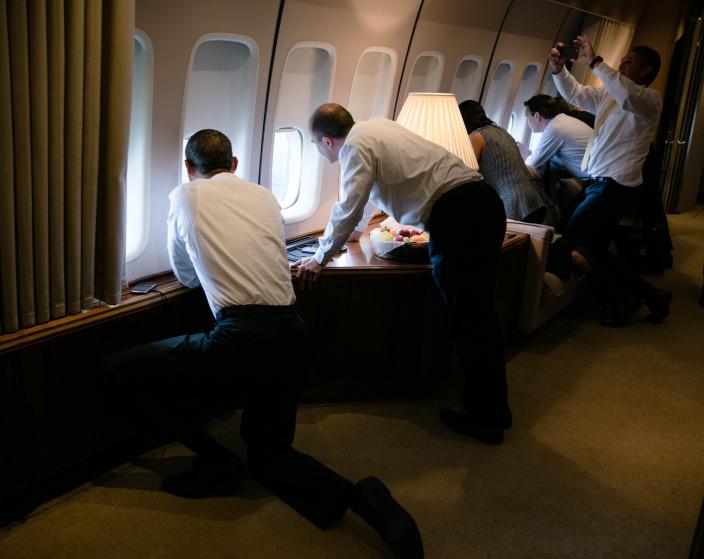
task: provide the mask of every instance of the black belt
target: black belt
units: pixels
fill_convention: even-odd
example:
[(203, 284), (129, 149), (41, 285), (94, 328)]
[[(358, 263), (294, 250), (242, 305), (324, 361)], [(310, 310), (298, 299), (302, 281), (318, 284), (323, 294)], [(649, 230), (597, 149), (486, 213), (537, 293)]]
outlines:
[(241, 316), (249, 316), (258, 314), (287, 313), (292, 312), (295, 308), (291, 305), (236, 305), (220, 309), (216, 314), (216, 320), (220, 320), (232, 317)]

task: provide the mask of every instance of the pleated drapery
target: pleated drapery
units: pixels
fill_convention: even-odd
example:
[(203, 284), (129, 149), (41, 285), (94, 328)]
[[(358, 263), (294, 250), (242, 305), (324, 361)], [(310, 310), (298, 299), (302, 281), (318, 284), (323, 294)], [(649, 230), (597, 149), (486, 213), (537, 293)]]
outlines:
[(0, 163), (3, 174), (0, 189), (0, 332), (10, 332), (94, 307), (98, 300), (112, 305), (120, 301), (124, 253), (125, 178), (129, 132), (134, 24), (134, 0), (0, 0)]
[[(605, 63), (613, 68), (618, 68), (621, 59), (628, 51), (635, 32), (635, 28), (629, 25), (623, 24), (613, 21), (602, 19), (598, 22), (596, 33), (592, 41), (592, 45), (595, 53), (603, 58)], [(583, 84), (597, 87), (602, 87), (601, 81), (591, 69), (587, 69)]]

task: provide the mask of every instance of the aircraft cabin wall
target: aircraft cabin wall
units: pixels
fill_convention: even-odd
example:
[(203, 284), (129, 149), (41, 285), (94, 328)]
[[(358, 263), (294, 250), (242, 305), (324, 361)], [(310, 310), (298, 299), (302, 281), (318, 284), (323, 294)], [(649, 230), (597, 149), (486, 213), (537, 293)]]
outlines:
[[(166, 222), (169, 192), (184, 180), (182, 166), (184, 139), (199, 128), (220, 128), (232, 138), (235, 155), (241, 159), (237, 175), (272, 189), (281, 203), (288, 237), (323, 229), (329, 216), (330, 205), (339, 198), (339, 167), (323, 161), (311, 143), (306, 128), (311, 111), (328, 100), (347, 106), (358, 121), (374, 116), (396, 117), (409, 91), (454, 91), (459, 101), (480, 98), (491, 118), (512, 131), (517, 140), (527, 142), (531, 138), (523, 117), (523, 100), (551, 85), (546, 76), (546, 54), (555, 41), (569, 39), (582, 29), (584, 13), (547, 0), (496, 0), (489, 4), (475, 0), (354, 0), (260, 0), (257, 4), (240, 0), (136, 0), (135, 79), (145, 82), (134, 86), (133, 94), (143, 97), (139, 114), (143, 119), (141, 149), (146, 155), (142, 162), (144, 193), (132, 196), (142, 202), (146, 227), (144, 249), (128, 256), (126, 279), (131, 280), (170, 269), (166, 247)], [(128, 183), (128, 213), (132, 210)]]
[[(287, 0), (284, 5), (273, 68), (262, 163), (261, 184), (272, 185), (273, 152), (272, 145), (279, 130), (285, 127), (294, 128), (301, 134), (303, 147), (302, 166), (304, 170), (299, 183), (285, 187), (300, 192), (292, 204), (282, 203), (287, 236), (293, 236), (324, 228), (328, 218), (331, 204), (338, 199), (338, 166), (328, 164), (320, 157), (307, 132), (309, 116), (318, 105), (331, 101), (349, 107), (351, 98), (361, 111), (366, 101), (369, 107), (377, 105), (377, 114), (352, 114), (355, 119), (363, 120), (371, 116), (389, 117), (393, 108), (390, 104), (398, 87), (401, 69), (399, 61), (403, 61), (420, 1), (390, 0), (382, 3), (375, 0), (363, 0), (352, 3), (346, 0)], [(315, 62), (306, 62), (305, 50), (318, 52)], [(356, 71), (365, 72), (365, 77), (356, 80), (357, 92), (352, 91)], [(380, 92), (378, 86), (384, 87), (388, 91)], [(363, 54), (367, 57), (366, 62), (361, 60)], [(373, 103), (381, 97), (382, 102)]]
[[(135, 26), (150, 40), (153, 51), (153, 83), (151, 155), (150, 176), (146, 179), (149, 214), (148, 242), (143, 253), (127, 264), (127, 280), (171, 269), (166, 249), (166, 222), (169, 204), (168, 193), (182, 181), (184, 137), (201, 128), (235, 129), (234, 119), (245, 117), (238, 135), (233, 138), (234, 148), (241, 160), (238, 176), (257, 182), (265, 103), (265, 95), (279, 6), (278, 0), (259, 0), (255, 3), (229, 0), (209, 0), (205, 3), (188, 0), (136, 0)], [(245, 114), (234, 114), (224, 102), (219, 108), (214, 105), (217, 100), (224, 101), (226, 91), (230, 93), (230, 99), (236, 103), (243, 94), (247, 97)], [(209, 97), (202, 99), (213, 104), (197, 104), (199, 94), (207, 94), (203, 81), (212, 81), (214, 88)], [(234, 79), (244, 65), (248, 80), (245, 86)], [(193, 79), (195, 74), (202, 74), (204, 79)], [(186, 106), (187, 96), (192, 104)]]
[(510, 0), (498, 0), (489, 4), (475, 0), (425, 0), (408, 55), (405, 74), (402, 81), (395, 117), (399, 113), (408, 94), (412, 91), (452, 91), (456, 96), (459, 103), (467, 99), (478, 100), (493, 48), (502, 21), (510, 4)]

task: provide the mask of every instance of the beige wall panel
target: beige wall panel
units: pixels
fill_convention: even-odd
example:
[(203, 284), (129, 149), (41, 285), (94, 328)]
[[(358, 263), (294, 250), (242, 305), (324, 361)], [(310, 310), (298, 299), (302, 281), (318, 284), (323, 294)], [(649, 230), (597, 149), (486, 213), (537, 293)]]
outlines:
[[(569, 10), (564, 7), (545, 0), (515, 0), (505, 21), (487, 77), (486, 95), (488, 84), (498, 63), (508, 59), (514, 63), (513, 78), (503, 119), (498, 124), (503, 127), (507, 126), (509, 113), (524, 70), (530, 64), (539, 64), (539, 73), (544, 72), (549, 52), (564, 23)], [(481, 102), (487, 102), (485, 96)]]
[[(400, 77), (400, 68), (407, 49), (413, 25), (421, 0), (389, 0), (382, 2), (375, 0), (286, 0), (284, 8), (273, 70), (263, 149), (261, 182), (265, 185), (270, 185), (270, 175), (274, 114), (286, 55), (296, 43), (307, 41), (326, 43), (334, 46), (336, 55), (331, 101), (347, 106), (358, 61), (364, 50), (371, 46), (382, 46), (395, 50), (398, 55), (399, 63), (394, 83), (394, 93)], [(338, 199), (339, 166), (324, 162), (323, 167), (320, 201), (314, 214), (305, 220), (287, 225), (285, 234), (292, 236), (324, 228), (329, 216), (331, 204)]]
[(662, 64), (658, 75), (651, 87), (664, 93), (675, 42), (681, 35), (683, 31), (682, 24), (688, 5), (688, 0), (672, 0), (665, 2), (658, 0), (650, 0), (636, 31), (633, 40), (633, 44), (645, 44), (655, 49), (661, 56)]
[[(684, 33), (684, 24), (688, 12), (691, 8), (689, 0), (672, 0), (668, 2), (650, 0), (647, 4), (633, 38), (633, 44), (645, 44), (657, 50), (661, 56), (661, 66), (658, 76), (650, 86), (664, 94), (666, 89), (675, 43)], [(687, 139), (689, 144), (681, 178), (681, 188), (677, 202), (676, 211), (685, 211), (695, 205), (704, 172), (702, 164), (704, 157), (704, 115), (704, 88), (699, 98), (699, 114), (695, 117), (691, 136)], [(667, 129), (668, 123), (662, 121), (660, 125)]]
[[(600, 0), (551, 0), (552, 3), (559, 4), (585, 12), (632, 25), (637, 25), (642, 13), (645, 11), (646, 3), (641, 0), (620, 0), (616, 1)], [(672, 3), (665, 1), (657, 0), (666, 7)]]
[(420, 53), (430, 51), (443, 53), (445, 64), (440, 90), (449, 92), (460, 61), (466, 56), (473, 55), (480, 57), (483, 65), (478, 69), (483, 80), (497, 33), (511, 0), (497, 0), (489, 3), (478, 0), (426, 0), (415, 31), (400, 89), (399, 101), (395, 111), (398, 116), (406, 96), (406, 90), (415, 61)]
[(244, 35), (253, 38), (258, 47), (259, 61), (256, 108), (255, 109), (251, 169), (258, 168), (266, 87), (279, 4), (279, 0), (259, 0), (252, 2), (245, 0), (209, 0), (205, 2), (195, 2), (191, 0), (136, 0), (136, 27), (147, 34), (152, 43), (154, 52), (152, 147), (151, 170), (150, 230), (149, 243), (143, 255), (128, 266), (128, 277), (135, 277), (170, 269), (166, 247), (166, 220), (168, 209), (168, 194), (179, 183), (179, 171), (183, 157), (181, 133), (184, 90), (191, 52), (197, 40), (207, 33), (226, 33)]

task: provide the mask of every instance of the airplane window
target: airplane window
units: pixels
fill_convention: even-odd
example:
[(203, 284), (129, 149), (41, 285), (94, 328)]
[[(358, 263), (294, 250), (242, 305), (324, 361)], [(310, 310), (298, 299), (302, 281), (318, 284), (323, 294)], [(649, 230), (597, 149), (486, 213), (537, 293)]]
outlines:
[(292, 128), (280, 128), (275, 132), (274, 139), (272, 174), (272, 190), (282, 209), (290, 208), (296, 201), (300, 192), (303, 148), (303, 137), (299, 130)]
[(497, 64), (487, 91), (484, 97), (484, 106), (487, 117), (506, 129), (508, 125), (508, 119), (506, 112), (513, 74), (513, 62), (509, 61), (502, 61)]
[(514, 99), (511, 117), (511, 121), (508, 128), (509, 133), (513, 135), (516, 140), (525, 144), (529, 141), (529, 137), (530, 131), (527, 125), (525, 114), (525, 107), (524, 102), (537, 93), (540, 77), (539, 64), (529, 64), (524, 71), (523, 75)]
[(406, 94), (413, 92), (438, 92), (440, 87), (441, 79), (444, 66), (444, 56), (438, 52), (426, 52), (420, 54), (416, 59), (407, 88)]
[(477, 100), (479, 91), (480, 79), (480, 59), (475, 57), (466, 57), (460, 61), (451, 88), (451, 92), (455, 94), (456, 100), (460, 103), (466, 100)]
[(362, 121), (374, 117), (389, 117), (390, 104), (396, 72), (396, 63), (397, 57), (395, 51), (382, 47), (372, 47), (365, 50), (359, 60), (352, 85), (348, 109), (356, 121)]
[(544, 81), (542, 85), (540, 93), (552, 96), (553, 98), (559, 94), (556, 86), (552, 78), (549, 74)]
[(152, 106), (152, 78), (153, 58), (151, 44), (147, 36), (138, 30), (134, 38), (133, 76), (132, 89), (132, 108), (131, 112), (126, 183), (126, 263), (134, 260), (145, 250), (148, 234), (148, 208)]
[(265, 182), (276, 195), (282, 208), (282, 213), (285, 223), (289, 224), (303, 221), (315, 211), (320, 195), (322, 176), (322, 159), (315, 146), (310, 141), (307, 133), (309, 117), (316, 107), (330, 99), (335, 63), (335, 51), (331, 44), (314, 42), (302, 42), (294, 45), (287, 55), (282, 73), (274, 119), (274, 135), (270, 153), (272, 160), (268, 167), (268, 177)]
[[(351, 90), (348, 108), (355, 121), (363, 121), (373, 117), (390, 117), (391, 108), (390, 104), (396, 75), (397, 57), (395, 50), (383, 47), (370, 47), (364, 51), (358, 62)], [(340, 185), (339, 197), (343, 198), (342, 185)]]
[[(258, 49), (253, 39), (240, 35), (215, 33), (205, 35), (198, 40), (193, 48), (188, 72), (184, 98), (182, 138), (186, 141), (196, 131), (207, 128), (213, 128), (221, 131), (231, 139), (234, 154), (238, 157), (239, 163), (236, 174), (247, 180), (256, 180), (250, 168), (252, 153), (252, 140), (257, 83)], [(188, 180), (184, 166), (182, 170), (182, 183)]]

